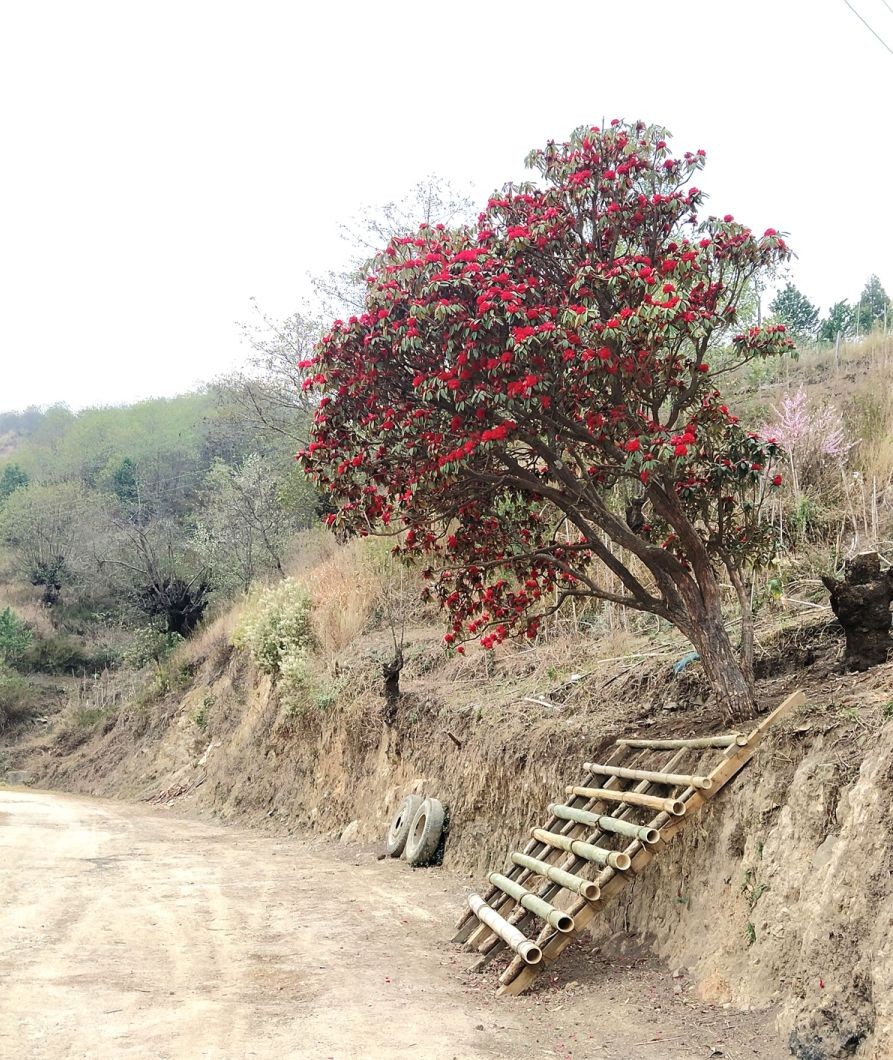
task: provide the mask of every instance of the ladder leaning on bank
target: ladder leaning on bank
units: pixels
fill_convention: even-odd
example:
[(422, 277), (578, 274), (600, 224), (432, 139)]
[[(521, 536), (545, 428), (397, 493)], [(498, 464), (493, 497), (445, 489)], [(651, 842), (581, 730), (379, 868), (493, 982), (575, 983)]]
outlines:
[[(480, 970), (508, 946), (516, 954), (500, 977), (499, 996), (524, 993), (542, 969), (550, 965), (616, 895), (660, 853), (691, 817), (749, 762), (770, 726), (806, 701), (803, 691), (791, 694), (749, 733), (733, 733), (681, 739), (617, 739), (617, 749), (606, 763), (584, 763), (581, 782), (567, 787), (564, 799), (549, 806), (549, 817), (521, 852), (514, 852), (504, 873), (491, 873), (485, 895), (471, 894), (453, 940), (481, 953), (474, 969)], [(542, 926), (534, 938), (524, 933), (537, 922)]]

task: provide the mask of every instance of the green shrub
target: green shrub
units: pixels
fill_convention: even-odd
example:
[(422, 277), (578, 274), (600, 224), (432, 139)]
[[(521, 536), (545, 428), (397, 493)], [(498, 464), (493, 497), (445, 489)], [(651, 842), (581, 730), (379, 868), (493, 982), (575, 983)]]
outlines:
[(11, 608), (7, 607), (0, 614), (0, 664), (15, 665), (21, 658), (33, 639), (33, 633), (27, 624), (12, 612)]
[(323, 711), (335, 702), (335, 689), (321, 677), (314, 659), (314, 652), (317, 646), (311, 624), (312, 602), (305, 588), (290, 578), (256, 596), (249, 605), (233, 638), (234, 645), (247, 649), (258, 669), (273, 676), (277, 683), (285, 716), (292, 719), (302, 716), (312, 708)]
[(39, 706), (39, 692), (25, 678), (0, 669), (0, 732), (6, 731), (37, 713)]
[(329, 683), (325, 683), (316, 690), (314, 697), (314, 704), (318, 710), (324, 711), (329, 709), (334, 706), (337, 701), (337, 690), (335, 686)]
[(18, 658), (11, 662), (15, 669), (24, 673), (66, 674), (76, 676), (87, 676), (100, 673), (115, 666), (118, 661), (115, 651), (108, 646), (91, 647), (74, 637), (64, 634), (56, 635), (32, 640)]
[(94, 671), (94, 661), (85, 646), (72, 637), (62, 634), (34, 640), (22, 655), (17, 665), (18, 669), (30, 672), (36, 671), (53, 674), (83, 675)]
[(297, 646), (286, 651), (281, 660), (279, 678), (281, 702), (287, 716), (293, 717), (305, 712), (310, 702), (315, 702), (318, 696), (317, 677), (308, 648), (301, 646)]
[(306, 655), (315, 647), (311, 624), (311, 601), (304, 587), (290, 579), (285, 579), (277, 585), (261, 592), (249, 605), (233, 638), (235, 646), (246, 648), (260, 671), (278, 677), (288, 670), (290, 683), (300, 682), (300, 673), (306, 666)]
[(135, 632), (131, 641), (123, 656), (125, 663), (135, 669), (141, 669), (152, 661), (160, 668), (162, 662), (183, 639), (178, 633), (164, 632), (153, 627), (142, 627)]
[(99, 707), (78, 707), (73, 710), (70, 716), (72, 724), (77, 728), (82, 729), (88, 729), (94, 727), (107, 716), (107, 712), (103, 709)]

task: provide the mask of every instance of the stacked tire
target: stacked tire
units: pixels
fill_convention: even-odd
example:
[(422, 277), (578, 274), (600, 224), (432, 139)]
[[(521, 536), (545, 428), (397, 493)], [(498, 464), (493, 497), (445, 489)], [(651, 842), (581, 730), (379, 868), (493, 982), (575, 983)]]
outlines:
[(387, 838), (387, 853), (394, 858), (404, 855), (411, 866), (418, 867), (430, 865), (437, 851), (443, 835), (445, 822), (445, 811), (441, 801), (416, 795), (408, 795), (401, 802), (390, 825)]

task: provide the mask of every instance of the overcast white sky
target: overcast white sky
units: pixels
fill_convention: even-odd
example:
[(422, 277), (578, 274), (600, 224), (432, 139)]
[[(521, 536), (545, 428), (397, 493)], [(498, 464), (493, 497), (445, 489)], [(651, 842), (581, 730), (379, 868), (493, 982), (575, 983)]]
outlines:
[[(669, 126), (679, 151), (704, 147), (709, 161), (698, 183), (711, 195), (709, 209), (755, 225), (786, 229), (799, 256), (793, 279), (824, 308), (839, 297), (855, 298), (871, 271), (893, 292), (893, 208), (890, 204), (893, 58), (840, 0), (523, 2), (292, 2), (25, 0), (0, 7), (0, 132), (0, 410), (65, 400), (72, 408), (176, 393), (231, 368), (246, 357), (235, 322), (250, 317), (250, 296), (273, 315), (288, 315), (306, 290), (306, 273), (339, 264), (338, 225), (363, 204), (394, 199), (429, 172), (475, 187), (482, 200), (492, 188), (520, 175), (527, 149), (601, 117), (641, 118)], [(893, 13), (885, 0), (851, 1), (893, 48)]]

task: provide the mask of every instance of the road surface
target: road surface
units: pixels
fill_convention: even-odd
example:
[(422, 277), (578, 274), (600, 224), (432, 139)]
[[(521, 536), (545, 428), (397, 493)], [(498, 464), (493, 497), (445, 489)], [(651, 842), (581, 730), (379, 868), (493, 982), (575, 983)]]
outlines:
[[(399, 1058), (481, 1060), (498, 1057), (627, 1058), (679, 1060), (705, 1056), (713, 1042), (742, 1042), (740, 1056), (784, 1057), (762, 1022), (741, 1024), (717, 1011), (697, 1025), (705, 1010), (676, 1000), (667, 974), (612, 967), (588, 984), (554, 985), (522, 999), (495, 1001), (491, 979), (467, 973), (470, 957), (446, 942), (462, 898), (459, 880), (437, 869), (413, 872), (404, 862), (382, 861), (360, 848), (272, 837), (242, 828), (178, 816), (169, 810), (23, 789), (0, 789), (0, 1057), (21, 1060), (84, 1058), (277, 1058)], [(642, 995), (643, 1005), (628, 1002), (619, 1020), (605, 990)], [(666, 993), (660, 1019), (653, 1017), (655, 990)]]

